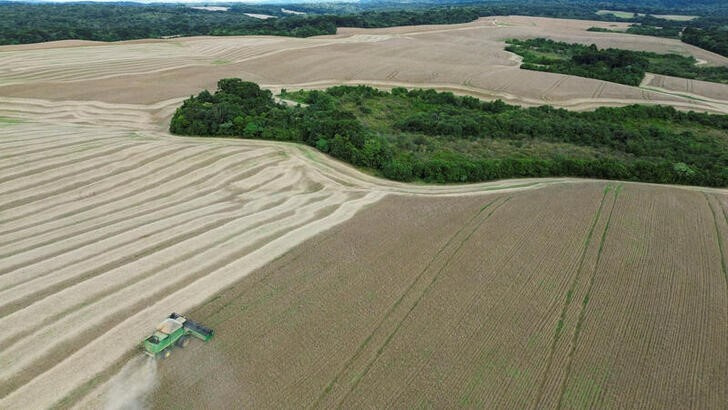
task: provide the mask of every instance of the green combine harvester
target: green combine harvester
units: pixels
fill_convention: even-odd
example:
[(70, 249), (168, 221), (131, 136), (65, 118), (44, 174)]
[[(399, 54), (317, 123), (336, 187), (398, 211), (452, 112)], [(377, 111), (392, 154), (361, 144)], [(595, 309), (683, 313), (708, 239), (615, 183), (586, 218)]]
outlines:
[(210, 329), (190, 320), (183, 316), (176, 313), (172, 313), (162, 322), (157, 327), (153, 335), (144, 340), (143, 345), (144, 353), (154, 358), (165, 358), (169, 357), (174, 346), (181, 347), (185, 347), (189, 342), (191, 337), (195, 337), (205, 342), (211, 339), (214, 333), (212, 329)]

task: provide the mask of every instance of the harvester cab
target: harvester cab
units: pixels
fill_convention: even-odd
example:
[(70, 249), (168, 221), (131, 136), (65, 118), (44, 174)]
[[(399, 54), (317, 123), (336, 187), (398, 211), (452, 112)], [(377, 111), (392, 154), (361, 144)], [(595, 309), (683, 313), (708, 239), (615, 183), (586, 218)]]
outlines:
[(171, 350), (175, 347), (185, 347), (189, 342), (191, 337), (195, 337), (205, 342), (209, 340), (214, 334), (213, 330), (194, 322), (183, 316), (176, 313), (172, 313), (163, 321), (157, 326), (153, 334), (143, 341), (142, 346), (145, 354), (156, 358), (160, 357), (167, 358), (171, 354)]

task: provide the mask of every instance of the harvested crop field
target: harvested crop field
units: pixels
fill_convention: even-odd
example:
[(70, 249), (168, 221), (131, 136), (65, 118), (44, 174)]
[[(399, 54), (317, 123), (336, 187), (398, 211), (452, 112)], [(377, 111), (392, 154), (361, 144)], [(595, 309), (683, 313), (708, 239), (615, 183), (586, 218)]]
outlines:
[[(391, 192), (433, 196), (469, 195), (480, 191), (529, 189), (574, 180), (564, 179), (507, 181), (469, 186), (417, 187), (385, 182), (362, 174), (305, 147), (267, 142), (174, 137), (155, 131), (134, 131), (116, 126), (83, 126), (59, 116), (55, 123), (3, 120), (0, 124), (2, 219), (0, 226), (0, 324), (7, 329), (0, 338), (0, 406), (15, 408), (48, 407), (69, 395), (74, 398), (107, 369), (124, 359), (155, 324), (171, 311), (189, 311), (307, 239), (347, 219)], [(100, 125), (107, 117), (97, 116)]]
[(698, 99), (708, 103), (724, 104), (728, 99), (728, 84), (721, 84), (656, 74), (648, 74), (645, 78), (641, 86), (646, 89), (667, 94), (685, 96), (689, 98)]
[(629, 184), (590, 183), (549, 187), (532, 191), (461, 198), (429, 199), (390, 196), (346, 222), (310, 240), (190, 313), (219, 329), (214, 346), (194, 346), (160, 368), (160, 385), (151, 402), (154, 407), (221, 407), (228, 402), (244, 407), (436, 407), (599, 407), (720, 408), (728, 399), (728, 296), (721, 249), (728, 238), (727, 196)]
[(549, 104), (576, 109), (587, 109), (597, 105), (621, 105), (631, 103), (663, 103), (686, 109), (728, 112), (728, 104), (707, 104), (697, 99), (589, 79), (519, 69), (519, 57), (504, 50), (504, 39), (544, 37), (567, 42), (594, 43), (600, 46), (690, 55), (709, 64), (728, 64), (728, 59), (676, 40), (616, 33), (598, 33), (585, 31), (591, 26), (608, 27), (614, 23), (509, 16), (486, 18), (467, 24), (444, 26), (424, 26), (377, 29), (340, 29), (337, 35), (302, 39), (259, 36), (237, 37), (198, 37), (113, 43), (73, 42), (55, 42), (44, 45), (12, 46), (0, 47), (0, 96), (65, 101), (89, 100), (128, 104), (156, 104), (189, 96), (204, 88), (213, 89), (218, 78), (239, 77), (273, 88), (315, 88), (344, 83), (363, 83), (383, 87), (406, 86), (435, 88), (527, 105)]
[[(0, 48), (0, 294), (0, 408), (111, 407), (123, 392), (155, 407), (223, 406), (232, 400), (247, 406), (501, 406), (638, 406), (721, 407), (728, 399), (726, 247), (728, 243), (728, 202), (726, 190), (611, 183), (563, 178), (512, 180), (470, 185), (425, 186), (388, 182), (360, 172), (304, 146), (249, 140), (173, 137), (166, 132), (170, 115), (182, 99), (226, 76), (240, 76), (276, 87), (317, 87), (343, 82), (436, 87), (530, 104), (547, 102), (576, 109), (651, 100), (688, 108), (723, 111), (722, 96), (710, 93), (710, 101), (583, 79), (518, 70), (513, 56), (502, 51), (502, 38), (548, 32), (556, 39), (574, 41), (595, 23), (506, 17), (455, 26), (432, 26), (369, 30), (343, 30), (338, 36), (303, 39), (264, 37), (196, 38), (103, 44), (70, 42)], [(210, 344), (194, 343), (153, 368), (139, 366), (135, 348), (161, 318), (173, 311), (185, 312), (218, 332)], [(587, 33), (583, 41), (671, 49), (678, 47), (714, 64), (724, 60), (663, 38), (642, 40), (611, 33)], [(121, 382), (131, 374), (146, 385)]]

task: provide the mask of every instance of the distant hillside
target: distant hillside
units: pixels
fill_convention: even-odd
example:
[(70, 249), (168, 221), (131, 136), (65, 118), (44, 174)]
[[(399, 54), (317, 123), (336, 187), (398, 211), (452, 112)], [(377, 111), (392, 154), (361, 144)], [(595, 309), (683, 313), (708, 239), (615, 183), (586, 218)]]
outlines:
[[(285, 0), (286, 7), (305, 14), (293, 15), (282, 10), (282, 0), (254, 3), (235, 3), (225, 12), (194, 9), (187, 4), (171, 4), (166, 0), (152, 4), (113, 2), (103, 0), (103, 4), (96, 3), (0, 2), (0, 44), (22, 44), (71, 39), (106, 41), (203, 35), (271, 35), (303, 37), (336, 33), (337, 27), (377, 28), (429, 24), (454, 24), (470, 22), (480, 17), (500, 15), (515, 15), (575, 19), (631, 22), (643, 26), (649, 25), (647, 34), (664, 36), (660, 26), (667, 24), (663, 19), (653, 25), (654, 17), (621, 18), (612, 14), (600, 15), (596, 11), (605, 8), (647, 14), (689, 14), (703, 17), (689, 22), (689, 27), (702, 30), (693, 32), (691, 43), (720, 53), (727, 47), (723, 31), (728, 22), (728, 6), (716, 0), (687, 1), (683, 0), (645, 0), (636, 3), (624, 0), (607, 3), (594, 0), (489, 0), (483, 1), (455, 0), (421, 0), (397, 1), (363, 0), (359, 2), (340, 2), (316, 3), (305, 0)], [(673, 37), (685, 27), (686, 23), (672, 22), (680, 27), (668, 27)], [(258, 19), (253, 15), (264, 15), (276, 17), (265, 20)]]

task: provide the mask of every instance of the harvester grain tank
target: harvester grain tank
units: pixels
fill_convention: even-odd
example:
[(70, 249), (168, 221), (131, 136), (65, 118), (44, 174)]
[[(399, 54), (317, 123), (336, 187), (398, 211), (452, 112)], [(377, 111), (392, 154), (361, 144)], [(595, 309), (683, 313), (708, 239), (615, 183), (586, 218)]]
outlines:
[(153, 334), (144, 341), (142, 345), (144, 353), (152, 357), (160, 357), (167, 358), (171, 354), (171, 350), (175, 347), (185, 347), (189, 342), (191, 337), (195, 337), (205, 342), (209, 340), (214, 334), (213, 330), (194, 322), (183, 316), (173, 312), (172, 314), (158, 325)]

